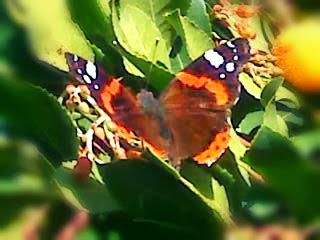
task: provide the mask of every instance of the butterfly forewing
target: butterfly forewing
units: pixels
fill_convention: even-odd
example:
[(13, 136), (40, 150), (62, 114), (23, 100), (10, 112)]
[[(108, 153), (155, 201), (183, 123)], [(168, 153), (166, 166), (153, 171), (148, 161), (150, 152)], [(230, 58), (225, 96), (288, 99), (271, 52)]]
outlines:
[(233, 106), (238, 98), (240, 93), (240, 85), (238, 79), (238, 75), (241, 68), (248, 60), (250, 56), (250, 48), (247, 40), (243, 39), (237, 39), (233, 41), (230, 41), (213, 49), (207, 51), (183, 70), (176, 75), (167, 88), (161, 95), (160, 100), (169, 108), (175, 108), (177, 104), (180, 107), (188, 106), (198, 108), (206, 108), (218, 110), (227, 109)]

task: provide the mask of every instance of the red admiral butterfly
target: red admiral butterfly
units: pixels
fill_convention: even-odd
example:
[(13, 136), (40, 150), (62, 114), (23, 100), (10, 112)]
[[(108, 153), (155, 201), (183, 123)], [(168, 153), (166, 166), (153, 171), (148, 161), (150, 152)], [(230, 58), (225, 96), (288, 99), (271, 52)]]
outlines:
[(116, 124), (132, 132), (154, 148), (164, 152), (169, 159), (176, 161), (192, 157), (197, 163), (209, 165), (217, 160), (227, 147), (230, 139), (230, 127), (228, 123), (229, 109), (235, 105), (240, 93), (240, 85), (238, 79), (238, 75), (241, 68), (250, 58), (250, 48), (247, 39), (235, 39), (206, 52), (182, 71), (178, 73), (157, 100), (152, 93), (145, 90), (136, 95), (120, 83), (118, 79), (110, 75), (98, 64), (83, 59), (75, 55), (67, 53), (66, 56), (71, 76), (86, 84), (100, 107), (104, 109)]

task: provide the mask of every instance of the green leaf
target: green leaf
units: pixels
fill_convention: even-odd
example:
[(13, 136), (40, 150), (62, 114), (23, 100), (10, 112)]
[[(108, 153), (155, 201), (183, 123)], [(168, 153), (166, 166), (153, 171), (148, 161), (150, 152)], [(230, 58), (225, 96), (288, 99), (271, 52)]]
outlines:
[(93, 53), (84, 35), (78, 27), (77, 25), (72, 22), (65, 0), (57, 0), (48, 2), (40, 0), (35, 0), (31, 1), (27, 0), (23, 0), (13, 1), (7, 0), (8, 7), (9, 11), (14, 19), (27, 30), (31, 45), (33, 50), (39, 59), (48, 63), (60, 69), (67, 71), (68, 67), (65, 60), (64, 53), (67, 52), (71, 52), (88, 59), (93, 60)]
[(296, 108), (300, 107), (300, 102), (296, 95), (292, 92), (286, 88), (281, 86), (278, 90), (276, 94), (276, 101), (278, 102), (282, 101), (284, 105), (284, 100), (286, 100), (293, 104), (285, 103), (291, 108)]
[(221, 213), (225, 213), (223, 215), (227, 216), (229, 218), (231, 217), (231, 213), (229, 207), (229, 202), (227, 194), (224, 186), (219, 183), (218, 181), (213, 178), (211, 180), (212, 190), (214, 194), (214, 195), (211, 201), (222, 210), (218, 211)]
[(261, 95), (261, 103), (265, 108), (265, 112), (263, 121), (263, 125), (284, 136), (288, 136), (288, 128), (286, 123), (284, 119), (278, 114), (277, 109), (275, 102), (277, 93), (279, 90), (283, 82), (283, 78), (278, 77), (274, 79), (267, 84), (264, 88)]
[(204, 167), (199, 166), (193, 161), (186, 161), (183, 166), (180, 172), (183, 177), (193, 184), (196, 189), (204, 196), (206, 200), (212, 207), (218, 211), (221, 216), (229, 222), (232, 222), (231, 218), (231, 214), (229, 208), (229, 202), (225, 191), (224, 186), (221, 185), (213, 178), (211, 173)]
[(25, 194), (41, 196), (48, 196), (50, 193), (47, 188), (54, 172), (54, 170), (50, 163), (38, 152), (36, 148), (29, 143), (20, 141), (2, 140), (0, 143), (0, 196), (13, 196), (21, 194)]
[(237, 129), (237, 132), (242, 133), (248, 135), (255, 129), (262, 125), (263, 121), (264, 113), (263, 111), (255, 111), (257, 112), (252, 112), (247, 114), (243, 120), (242, 120)]
[(159, 159), (153, 155), (147, 152), (144, 157), (149, 161), (164, 170), (171, 175), (177, 180), (185, 185), (191, 191), (202, 200), (202, 202), (206, 204), (209, 208), (213, 210), (213, 212), (218, 213), (224, 222), (228, 224), (232, 222), (229, 212), (225, 212), (225, 209), (218, 204), (221, 204), (213, 199), (212, 181), (208, 174), (204, 172), (204, 168), (199, 167), (201, 166), (196, 165), (194, 161), (187, 161), (183, 166), (181, 171), (182, 175), (173, 167), (169, 164), (161, 159)]
[(234, 156), (235, 162), (243, 179), (246, 181), (249, 186), (251, 185), (248, 172), (244, 169), (242, 159), (247, 151), (248, 150), (246, 146), (240, 141), (240, 138), (232, 128), (231, 134), (231, 138), (229, 144), (229, 148), (232, 153)]
[[(119, 24), (119, 29), (115, 31), (118, 40), (123, 47), (132, 54), (136, 55), (145, 59), (150, 62), (154, 63), (158, 62), (163, 65), (170, 70), (169, 49), (159, 30), (150, 17), (138, 8), (129, 5), (125, 5), (120, 7)], [(126, 34), (119, 34), (120, 31)]]
[(207, 50), (214, 47), (212, 40), (206, 33), (187, 18), (182, 16), (180, 11), (176, 10), (167, 15), (167, 20), (172, 26), (175, 30), (177, 35), (175, 40), (170, 56), (173, 71), (177, 72), (183, 69), (190, 63), (201, 55)]
[(206, 4), (204, 0), (191, 0), (191, 4), (186, 16), (192, 21), (205, 32), (210, 36), (211, 34), (211, 28), (210, 19), (208, 13), (207, 14)]
[(271, 103), (266, 107), (263, 122), (263, 126), (267, 127), (280, 134), (284, 136), (288, 136), (288, 129), (287, 125), (285, 121), (277, 112), (276, 105)]
[(125, 58), (124, 59), (123, 63), (124, 62), (125, 69), (131, 74), (139, 77), (144, 78), (145, 76), (137, 67)]
[(37, 207), (40, 201), (29, 196), (21, 196), (18, 198), (0, 198), (0, 205), (1, 203), (0, 209), (1, 213), (0, 222), (0, 239), (22, 239), (26, 236), (25, 231), (26, 233), (26, 226), (30, 226), (30, 219), (34, 219), (44, 210), (40, 207)]
[(301, 221), (310, 222), (320, 218), (320, 208), (317, 207), (320, 200), (320, 194), (318, 190), (320, 182), (320, 167), (302, 158), (288, 139), (274, 132), (268, 128), (264, 127), (259, 132), (254, 140), (252, 147), (245, 157), (247, 162), (264, 177), (269, 186), (277, 192), (285, 201), (290, 210), (295, 213)]
[(162, 0), (120, 0), (120, 7), (124, 7), (128, 5), (138, 8), (150, 17), (152, 22), (156, 24), (157, 27), (160, 31), (163, 38), (166, 42), (168, 47), (170, 47), (172, 41), (173, 35), (172, 27), (167, 23), (165, 16), (167, 13), (172, 11), (178, 8), (185, 14), (190, 5), (190, 0), (182, 0), (178, 1)]
[(122, 210), (122, 209), (119, 205), (114, 199), (106, 187), (102, 184), (90, 179), (86, 182), (81, 182), (77, 181), (71, 170), (67, 170), (63, 168), (59, 168), (55, 176), (56, 179), (62, 192), (68, 201), (69, 201), (75, 206), (80, 209), (84, 209), (88, 211), (93, 214), (100, 213), (109, 213)]
[(294, 124), (300, 126), (302, 126), (304, 122), (304, 119), (303, 119), (295, 114), (291, 112), (285, 111), (278, 111), (278, 114), (285, 122)]
[(237, 160), (240, 160), (245, 154), (247, 150), (247, 149), (240, 140), (239, 136), (236, 133), (232, 128), (231, 134), (231, 138), (229, 144), (229, 148), (234, 155)]
[[(149, 82), (154, 88), (160, 92), (166, 87), (169, 82), (174, 76), (169, 72), (167, 70), (160, 66), (156, 63), (149, 62), (145, 59), (141, 57), (136, 56), (130, 53), (120, 45), (117, 45), (117, 50), (129, 61), (139, 70), (144, 74)], [(125, 37), (119, 24), (119, 20), (117, 15), (115, 6), (113, 4), (112, 11), (112, 22), (116, 33), (121, 39), (121, 37)]]
[(176, 73), (180, 71), (185, 68), (188, 64), (192, 62), (192, 60), (188, 53), (185, 34), (182, 24), (181, 24), (179, 11), (175, 11), (167, 15), (167, 20), (172, 26), (175, 29), (176, 33), (176, 38), (173, 44), (173, 47), (170, 54), (170, 58), (172, 66), (172, 71)]
[[(261, 93), (261, 104), (265, 107), (265, 111), (262, 120), (260, 115), (264, 112), (260, 112), (249, 113), (240, 125), (239, 129), (241, 132), (241, 127), (244, 128), (243, 133), (249, 134), (252, 130), (262, 124), (283, 135), (286, 136), (288, 135), (288, 128), (285, 120), (286, 120), (287, 115), (284, 115), (284, 119), (277, 111), (275, 101), (282, 98), (281, 96), (288, 96), (292, 99), (291, 94), (288, 95), (289, 91), (285, 91), (281, 86), (283, 82), (283, 78), (275, 78), (268, 83), (264, 88)], [(247, 78), (250, 82), (250, 77), (242, 74), (242, 77)], [(282, 90), (280, 96), (278, 93)]]
[(249, 211), (251, 216), (252, 216), (256, 219), (269, 219), (267, 218), (275, 214), (277, 211), (278, 206), (274, 203), (266, 202), (258, 202), (256, 203), (255, 203), (250, 206), (248, 206), (248, 211)]
[[(101, 239), (98, 234), (96, 230), (91, 228), (88, 228), (78, 234), (75, 239), (76, 240), (97, 240)], [(120, 240), (120, 238), (118, 239)], [(110, 240), (112, 240), (111, 238)]]
[[(39, 61), (37, 59), (31, 50), (29, 42), (27, 41), (28, 37), (25, 31), (17, 24), (13, 20), (8, 13), (8, 9), (6, 7), (7, 1), (0, 1), (0, 27), (1, 31), (0, 42), (0, 76), (9, 78), (15, 76), (23, 81), (31, 82), (47, 89), (54, 94), (60, 94), (66, 82), (66, 80), (63, 75), (57, 75), (57, 71), (52, 71), (52, 68), (49, 68)], [(42, 80), (46, 78), (46, 82)]]
[(320, 133), (320, 129), (318, 128), (311, 132), (307, 132), (300, 134), (302, 135), (295, 136), (292, 140), (294, 144), (301, 153), (302, 154), (306, 157), (311, 157), (309, 156), (313, 154), (320, 150), (320, 137), (319, 139)]
[(165, 88), (174, 77), (175, 76), (162, 67), (147, 61), (144, 59), (133, 55), (128, 52), (119, 46), (118, 45), (119, 52), (135, 66), (140, 72), (144, 74), (146, 79), (151, 86), (159, 93)]
[(219, 240), (221, 232), (220, 218), (192, 191), (174, 176), (168, 172), (153, 164), (142, 161), (131, 161), (120, 161), (112, 163), (102, 169), (102, 175), (107, 187), (113, 195), (131, 215), (138, 222), (152, 223), (166, 228), (179, 230), (180, 232), (189, 234), (190, 238), (194, 237), (202, 239), (206, 239), (210, 236), (216, 236)]
[[(39, 231), (39, 239), (53, 239), (57, 238), (58, 233), (60, 233), (61, 229), (66, 226), (75, 215), (75, 209), (68, 203), (62, 199), (58, 199), (58, 200), (45, 203), (44, 207), (45, 211), (45, 215), (41, 227), (41, 231)], [(29, 220), (30, 222), (30, 217)]]
[[(264, 87), (266, 87), (266, 83), (263, 81), (259, 81), (258, 85), (253, 78), (247, 74), (243, 72), (239, 75), (239, 80), (246, 91), (252, 96), (257, 99), (261, 99)], [(287, 105), (291, 108), (296, 108), (300, 106), (300, 104), (299, 100), (295, 95), (295, 94), (286, 88), (282, 86), (280, 86), (276, 92), (275, 95), (275, 100), (278, 102), (282, 101), (283, 103)], [(288, 103), (284, 103), (284, 100), (288, 101)], [(270, 80), (270, 84), (272, 81), (274, 80)], [(277, 83), (272, 83), (275, 84)]]
[[(266, 21), (262, 20), (263, 19), (259, 16), (255, 16), (257, 17), (250, 18), (249, 21), (250, 26), (254, 31), (256, 34), (256, 35), (255, 39), (251, 40), (250, 43), (253, 49), (258, 49), (264, 51), (268, 53), (270, 52), (269, 46), (269, 42), (267, 41), (266, 40), (265, 36), (266, 31), (264, 30), (270, 29), (270, 27)], [(272, 38), (270, 37), (272, 36), (268, 35), (268, 38)], [(269, 30), (268, 33), (269, 34), (271, 34)]]
[(211, 173), (207, 172), (206, 172), (205, 168), (202, 167), (198, 165), (192, 160), (190, 161), (185, 161), (180, 172), (181, 176), (182, 176), (194, 185), (204, 197), (212, 199), (213, 198), (212, 179)]
[(110, 0), (93, 0), (89, 1), (81, 0), (67, 0), (68, 4), (72, 17), (75, 21), (81, 28), (89, 39), (99, 47), (102, 43), (98, 41), (102, 39), (102, 40), (111, 45), (113, 40), (115, 40), (114, 35), (112, 30), (111, 15), (111, 10), (108, 4)]
[(0, 84), (0, 96), (7, 101), (0, 101), (0, 127), (11, 134), (26, 138), (31, 140), (39, 146), (41, 151), (53, 165), (58, 166), (62, 161), (71, 160), (77, 158), (78, 150), (78, 139), (76, 135), (76, 131), (67, 113), (57, 101), (55, 97), (51, 95), (44, 90), (24, 83), (13, 80), (1, 79)]
[(274, 99), (275, 101), (276, 94), (279, 89), (281, 86), (283, 82), (283, 78), (276, 78), (272, 80), (271, 79), (270, 83), (265, 86), (261, 94), (261, 102), (264, 107), (267, 107)]
[(218, 181), (218, 183), (224, 187), (228, 197), (228, 204), (230, 208), (230, 212), (232, 212), (234, 219), (238, 219), (237, 217), (241, 216), (243, 210), (242, 205), (247, 193), (251, 188), (251, 184), (248, 184), (248, 180), (243, 177), (243, 173), (241, 173), (239, 164), (231, 152), (227, 151), (222, 157), (219, 162), (211, 167), (210, 171), (214, 179)]
[[(263, 111), (255, 111), (257, 112), (248, 113), (243, 120), (242, 120), (237, 129), (237, 132), (242, 133), (248, 135), (255, 129), (259, 127), (263, 124), (265, 115), (266, 113)], [(303, 121), (303, 120), (294, 114), (289, 112), (281, 111), (277, 111), (277, 121), (283, 122), (284, 121), (287, 123), (291, 123), (297, 125), (302, 125)], [(270, 125), (275, 125), (273, 124), (272, 124), (272, 120)]]
[(188, 17), (183, 16), (182, 17), (180, 12), (179, 11), (173, 15), (178, 15), (176, 21), (179, 21), (179, 25), (180, 24), (183, 31), (183, 35), (181, 34), (186, 44), (187, 50), (189, 55), (193, 60), (197, 58), (202, 55), (205, 51), (214, 47), (214, 44), (210, 36), (191, 21)]
[(111, 11), (109, 4), (109, 0), (104, 1), (102, 0), (94, 0), (90, 1), (82, 0), (67, 0), (71, 15), (73, 20), (79, 25), (81, 29), (84, 33), (89, 41), (101, 50), (104, 54), (103, 62), (105, 65), (109, 73), (116, 75), (123, 76), (124, 72), (123, 59), (120, 53), (114, 47), (113, 43), (116, 39), (112, 24), (112, 20)]
[(33, 145), (24, 141), (10, 140), (2, 137), (0, 143), (0, 230), (0, 239), (21, 239), (23, 233), (30, 222), (30, 219), (34, 219), (33, 216), (38, 214), (43, 210), (43, 204), (47, 204), (49, 200), (56, 199), (51, 183), (52, 177), (54, 170), (50, 164), (37, 150)]
[(242, 85), (244, 88), (249, 94), (257, 99), (261, 99), (260, 98), (262, 91), (261, 87), (257, 85), (254, 81), (252, 77), (251, 77), (247, 74), (243, 72), (239, 75), (239, 80)]

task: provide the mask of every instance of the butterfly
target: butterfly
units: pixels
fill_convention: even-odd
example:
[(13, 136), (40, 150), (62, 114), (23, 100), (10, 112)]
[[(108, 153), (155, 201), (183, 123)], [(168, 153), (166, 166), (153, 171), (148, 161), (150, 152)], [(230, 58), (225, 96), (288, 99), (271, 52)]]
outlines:
[(197, 163), (211, 165), (226, 151), (230, 138), (230, 128), (229, 121), (230, 110), (235, 104), (239, 97), (241, 88), (238, 78), (242, 66), (248, 62), (250, 57), (250, 48), (248, 40), (239, 38), (227, 42), (207, 51), (183, 70), (178, 72), (158, 98), (155, 98), (152, 92), (142, 90), (136, 95), (116, 78), (108, 73), (100, 64), (89, 61), (70, 53), (65, 53), (71, 77), (87, 85), (91, 95), (102, 109), (108, 114), (115, 123), (133, 133), (154, 149), (164, 152), (168, 159), (179, 161), (192, 157)]

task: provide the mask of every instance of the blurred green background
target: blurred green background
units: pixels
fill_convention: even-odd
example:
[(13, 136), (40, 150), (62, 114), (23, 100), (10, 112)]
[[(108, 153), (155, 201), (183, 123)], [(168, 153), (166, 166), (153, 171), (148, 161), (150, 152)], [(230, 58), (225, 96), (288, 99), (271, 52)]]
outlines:
[[(263, 90), (262, 100), (253, 98), (251, 92), (243, 91), (240, 102), (234, 110), (232, 121), (242, 135), (253, 142), (248, 153), (238, 141), (231, 142), (231, 147), (219, 162), (210, 168), (197, 166), (193, 161), (186, 161), (180, 173), (153, 156), (148, 156), (148, 161), (115, 161), (99, 168), (101, 176), (107, 184), (103, 185), (94, 177), (85, 183), (77, 182), (72, 173), (70, 161), (77, 159), (79, 145), (73, 119), (57, 100), (69, 81), (66, 73), (40, 60), (35, 55), (25, 28), (18, 24), (9, 17), (5, 1), (0, 1), (0, 239), (21, 239), (29, 234), (34, 234), (41, 239), (52, 239), (68, 225), (79, 211), (88, 210), (90, 220), (87, 226), (77, 235), (76, 239), (105, 239), (109, 240), (128, 239), (221, 239), (224, 231), (231, 223), (251, 225), (258, 228), (266, 224), (292, 225), (298, 228), (317, 225), (320, 214), (320, 194), (318, 190), (320, 182), (320, 137), (320, 130), (311, 113), (320, 101), (318, 96), (305, 96), (312, 104), (294, 110), (293, 120), (274, 120), (293, 110), (282, 102), (278, 101), (275, 96), (282, 83), (279, 79), (269, 79), (273, 84), (267, 85)], [(94, 1), (87, 5), (86, 1), (69, 1), (73, 18), (81, 28), (89, 42), (88, 49), (82, 51), (90, 57), (94, 53), (113, 74), (124, 75), (124, 81), (129, 82), (134, 89), (140, 86), (129, 79), (144, 80), (149, 76), (140, 76), (134, 67), (128, 72), (128, 66), (122, 60), (123, 56), (142, 71), (155, 65), (150, 88), (158, 92), (179, 68), (174, 59), (170, 59), (172, 66), (171, 72), (164, 70), (163, 63), (150, 63), (150, 58), (132, 54), (126, 47), (116, 50), (110, 46), (110, 39), (101, 38), (101, 33), (111, 36), (115, 33), (96, 24), (105, 19), (102, 25), (111, 22), (99, 14)], [(184, 63), (189, 63), (199, 48), (213, 44), (203, 29), (214, 30), (222, 35), (230, 32), (221, 32), (207, 12), (211, 11), (212, 4), (209, 0), (198, 16), (188, 15), (183, 6), (184, 1), (177, 3), (184, 19), (200, 19), (197, 27), (189, 26), (189, 37), (198, 33), (203, 42), (193, 41)], [(311, 0), (297, 2), (300, 15), (307, 15), (318, 11), (320, 4)], [(253, 169), (264, 177), (265, 183), (251, 175)], [(74, 43), (74, 48), (81, 49), (82, 43)], [(183, 49), (187, 49), (185, 40), (181, 40)], [(292, 124), (302, 119), (304, 124)], [(275, 117), (273, 106), (278, 106)], [(54, 25), (57, 19), (51, 19)], [(55, 62), (54, 66), (62, 66)]]

